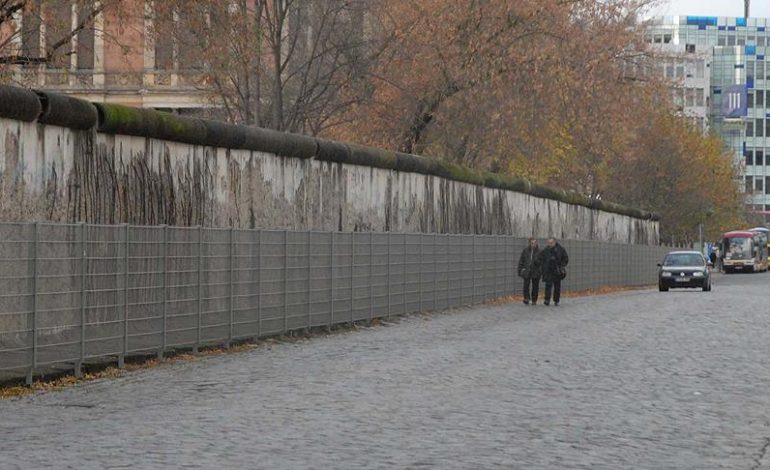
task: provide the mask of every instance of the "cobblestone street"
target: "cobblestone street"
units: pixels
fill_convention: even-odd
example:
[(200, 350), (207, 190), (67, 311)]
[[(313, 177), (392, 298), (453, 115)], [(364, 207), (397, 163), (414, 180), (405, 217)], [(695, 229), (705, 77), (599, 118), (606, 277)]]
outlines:
[(96, 381), (61, 391), (0, 402), (0, 468), (459, 468), (724, 468), (739, 469), (770, 468), (770, 456), (763, 456), (770, 442), (770, 274), (715, 276), (714, 291), (638, 291), (595, 297), (565, 298), (560, 307), (512, 305), (478, 307), (425, 316), (415, 315), (391, 324), (250, 351), (138, 371), (118, 379)]

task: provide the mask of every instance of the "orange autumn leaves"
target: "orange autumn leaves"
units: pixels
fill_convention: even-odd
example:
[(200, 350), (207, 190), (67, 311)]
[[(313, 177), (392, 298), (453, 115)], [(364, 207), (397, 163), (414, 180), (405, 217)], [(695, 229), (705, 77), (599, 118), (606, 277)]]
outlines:
[(662, 236), (668, 241), (686, 242), (695, 238), (698, 224), (708, 218), (709, 233), (741, 225), (746, 217), (731, 161), (718, 138), (701, 134), (675, 115), (670, 100), (670, 85), (650, 73), (655, 59), (644, 40), (644, 25), (638, 17), (651, 2), (643, 0), (553, 0), (487, 1), (393, 0), (380, 6), (390, 20), (387, 52), (372, 69), (369, 94), (346, 111), (351, 123), (328, 130), (330, 137), (449, 159), (467, 165), (510, 174), (662, 214)]

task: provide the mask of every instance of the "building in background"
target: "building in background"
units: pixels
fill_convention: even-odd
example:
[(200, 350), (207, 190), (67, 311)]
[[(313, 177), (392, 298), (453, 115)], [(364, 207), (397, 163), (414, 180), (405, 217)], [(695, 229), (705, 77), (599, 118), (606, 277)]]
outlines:
[(683, 45), (669, 44), (656, 45), (657, 54), (655, 66), (656, 75), (665, 77), (673, 83), (673, 101), (679, 113), (689, 119), (693, 125), (706, 132), (709, 128), (710, 110), (710, 80), (711, 54), (701, 51), (695, 52), (694, 48), (687, 48)]
[[(693, 16), (674, 16), (656, 20), (648, 33), (648, 41), (664, 51), (673, 53), (672, 59), (663, 59), (658, 71), (673, 80), (682, 80), (685, 92), (683, 111), (685, 115), (697, 115), (700, 111), (697, 88), (702, 85), (708, 90), (705, 97), (707, 126), (719, 133), (733, 153), (736, 167), (755, 211), (770, 215), (770, 159), (768, 155), (770, 132), (770, 79), (766, 79), (768, 73), (766, 56), (770, 55), (770, 19)], [(707, 80), (700, 83), (692, 82), (687, 64), (693, 60), (697, 62), (703, 57)], [(686, 96), (691, 85), (697, 87), (692, 100)], [(695, 70), (697, 80), (697, 64)]]
[(22, 85), (65, 93), (93, 101), (119, 103), (134, 106), (173, 110), (199, 109), (211, 106), (207, 93), (200, 87), (200, 69), (185, 61), (185, 51), (174, 38), (173, 29), (168, 29), (168, 34), (154, 34), (153, 14), (148, 9), (152, 3), (144, 0), (120, 0), (116, 2), (66, 1), (45, 4), (38, 0), (30, 3), (24, 12), (15, 12), (12, 21), (0, 28), (0, 38), (12, 36), (3, 54), (27, 58), (27, 63), (14, 65), (10, 73), (12, 81)]

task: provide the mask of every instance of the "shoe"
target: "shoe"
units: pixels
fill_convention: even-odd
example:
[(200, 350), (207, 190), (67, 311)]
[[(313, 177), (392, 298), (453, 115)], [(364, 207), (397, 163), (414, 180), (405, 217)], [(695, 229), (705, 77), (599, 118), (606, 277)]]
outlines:
[(525, 300), (527, 299), (523, 300), (523, 302), (525, 305), (529, 305), (530, 301), (529, 303), (529, 300)]
[(554, 302), (554, 306), (559, 306), (559, 302)]
[(544, 303), (543, 301), (544, 305), (548, 306), (550, 303), (549, 301), (544, 301)]
[(530, 304), (534, 306), (535, 305), (537, 305), (537, 303), (538, 302), (534, 301)]

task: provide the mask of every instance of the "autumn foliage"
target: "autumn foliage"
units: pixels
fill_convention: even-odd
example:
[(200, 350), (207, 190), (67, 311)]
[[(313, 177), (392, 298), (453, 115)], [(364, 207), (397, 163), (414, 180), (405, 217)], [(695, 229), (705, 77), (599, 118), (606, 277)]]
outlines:
[(371, 94), (347, 110), (355, 117), (350, 125), (330, 129), (329, 136), (403, 151), (427, 154), (490, 170), (507, 173), (662, 214), (662, 239), (679, 243), (692, 242), (702, 222), (710, 236), (746, 223), (731, 158), (716, 135), (704, 135), (676, 114), (670, 100), (671, 85), (651, 73), (655, 58), (644, 38), (645, 23), (640, 20), (650, 0), (548, 0), (488, 1), (394, 0), (380, 6), (393, 21), (388, 35), (389, 47), (371, 73)]

